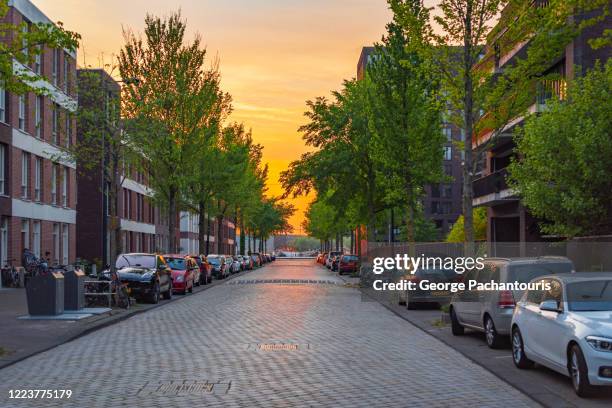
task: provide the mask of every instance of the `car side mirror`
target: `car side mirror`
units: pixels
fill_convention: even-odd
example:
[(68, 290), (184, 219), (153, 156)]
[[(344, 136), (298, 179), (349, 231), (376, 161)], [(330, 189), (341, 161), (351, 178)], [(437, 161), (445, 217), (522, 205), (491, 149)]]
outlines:
[(541, 302), (539, 306), (540, 310), (545, 311), (550, 311), (560, 313), (561, 311), (557, 302), (558, 301), (552, 300), (546, 300), (542, 302)]

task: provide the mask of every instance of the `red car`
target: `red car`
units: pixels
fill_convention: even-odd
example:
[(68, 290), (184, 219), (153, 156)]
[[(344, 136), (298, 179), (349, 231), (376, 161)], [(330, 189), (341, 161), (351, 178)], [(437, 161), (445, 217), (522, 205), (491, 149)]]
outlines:
[(202, 285), (206, 285), (212, 282), (212, 266), (207, 261), (205, 256), (201, 255), (189, 255), (194, 259), (198, 265), (200, 270), (199, 283), (196, 279), (196, 286)]
[(188, 292), (192, 294), (196, 275), (199, 275), (199, 267), (194, 259), (188, 256), (168, 254), (163, 256), (172, 272), (172, 285), (173, 291), (185, 294)]
[(350, 273), (357, 272), (359, 267), (359, 260), (358, 256), (353, 254), (343, 255), (341, 256), (337, 267), (340, 275), (346, 272)]

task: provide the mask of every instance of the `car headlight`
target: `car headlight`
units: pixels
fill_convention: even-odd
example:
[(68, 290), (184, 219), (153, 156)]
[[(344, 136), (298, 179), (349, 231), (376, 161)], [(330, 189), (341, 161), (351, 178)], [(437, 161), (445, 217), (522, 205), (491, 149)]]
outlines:
[(176, 282), (183, 282), (184, 280), (184, 276), (180, 275), (176, 277)]
[(612, 338), (603, 337), (599, 336), (587, 336), (586, 339), (587, 343), (594, 349), (600, 351), (612, 352)]

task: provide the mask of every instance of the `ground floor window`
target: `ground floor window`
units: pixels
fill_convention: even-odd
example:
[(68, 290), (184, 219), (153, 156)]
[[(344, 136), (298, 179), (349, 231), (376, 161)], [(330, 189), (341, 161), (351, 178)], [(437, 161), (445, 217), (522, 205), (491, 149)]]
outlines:
[(53, 245), (53, 254), (52, 263), (55, 264), (59, 264), (60, 248), (60, 233), (59, 224), (54, 222), (53, 227), (52, 237)]
[(63, 225), (62, 228), (62, 265), (68, 265), (69, 261), (69, 226), (67, 225)]
[(33, 234), (32, 251), (37, 258), (41, 258), (41, 225), (40, 221), (34, 221), (33, 224)]
[(5, 266), (8, 262), (8, 242), (9, 244), (8, 235), (8, 217), (2, 217), (0, 220), (0, 266)]

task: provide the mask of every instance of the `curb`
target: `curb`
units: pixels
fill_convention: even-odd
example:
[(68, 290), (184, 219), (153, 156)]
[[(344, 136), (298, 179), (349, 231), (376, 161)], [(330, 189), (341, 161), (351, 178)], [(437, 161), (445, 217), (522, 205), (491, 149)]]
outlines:
[[(107, 319), (102, 321), (98, 324), (86, 328), (70, 336), (62, 337), (60, 341), (47, 347), (35, 351), (31, 353), (5, 363), (0, 363), (0, 370), (11, 366), (27, 359), (65, 344), (104, 328), (123, 321), (134, 316), (171, 304), (174, 302), (191, 297), (177, 297), (173, 296), (171, 300), (167, 300), (163, 303), (159, 303), (142, 309), (131, 311), (113, 318), (112, 316)], [(229, 281), (257, 270), (257, 269), (247, 271), (243, 271), (226, 278), (222, 281), (217, 281), (205, 286), (191, 295), (198, 295), (206, 291)]]

